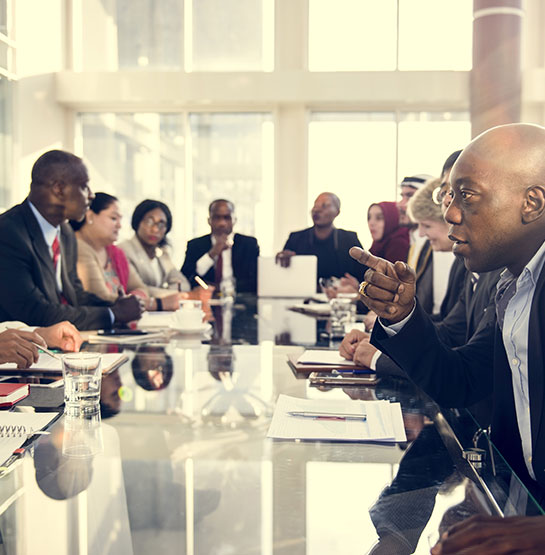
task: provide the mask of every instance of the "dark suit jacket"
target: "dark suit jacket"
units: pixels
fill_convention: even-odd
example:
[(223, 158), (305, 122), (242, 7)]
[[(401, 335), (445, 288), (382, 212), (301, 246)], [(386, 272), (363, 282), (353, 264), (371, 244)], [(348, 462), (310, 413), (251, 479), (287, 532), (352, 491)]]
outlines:
[[(458, 347), (466, 343), (477, 331), (480, 326), (495, 325), (494, 302), (497, 281), (501, 270), (481, 274), (475, 288), (473, 286), (472, 274), (467, 272), (462, 291), (457, 302), (442, 321), (434, 322), (440, 340), (448, 347)], [(384, 354), (377, 359), (377, 372), (382, 375), (402, 376), (407, 377), (406, 373), (386, 355)], [(479, 408), (479, 421), (483, 421), (485, 416)], [(460, 293), (459, 284), (456, 290)]]
[(484, 317), (488, 315), (494, 318), (496, 285), (501, 272), (501, 270), (481, 274), (474, 288), (474, 276), (468, 271), (460, 293), (460, 284), (457, 289), (459, 296), (458, 300), (444, 319), (436, 324), (440, 339), (448, 346), (455, 347), (463, 345), (473, 336)]
[[(332, 259), (334, 259), (337, 270), (334, 277), (343, 277), (345, 273), (349, 273), (358, 279), (358, 281), (363, 281), (363, 276), (367, 267), (360, 264), (349, 256), (348, 250), (355, 245), (361, 248), (361, 244), (355, 232), (335, 228), (333, 238), (335, 247), (331, 254)], [(293, 250), (297, 255), (316, 255), (314, 228), (311, 227), (303, 230), (291, 233), (283, 249)], [(321, 275), (318, 271), (318, 278), (322, 277), (326, 278), (333, 277), (329, 275)]]
[[(254, 237), (244, 235), (236, 233), (233, 240), (232, 255), (232, 260), (233, 274), (236, 280), (236, 288), (237, 292), (242, 292), (255, 293), (257, 290), (257, 261), (259, 254), (259, 247), (257, 241)], [(185, 259), (181, 271), (186, 277), (190, 281), (191, 287), (199, 286), (195, 281), (197, 261), (212, 248), (211, 233), (191, 240), (187, 244)], [(210, 269), (204, 276), (199, 276), (209, 283), (214, 283), (214, 265)]]
[[(433, 286), (433, 252), (427, 240), (422, 249), (417, 265), (417, 281), (416, 283), (418, 300), (426, 312), (431, 315), (434, 307)], [(446, 317), (457, 301), (464, 283), (465, 276), (467, 272), (461, 259), (455, 258), (449, 272), (448, 283), (446, 293), (441, 305), (439, 314), (434, 314), (433, 319), (439, 321)]]
[(433, 323), (418, 304), (412, 317), (398, 334), (390, 338), (379, 324), (374, 327), (371, 341), (377, 348), (386, 353), (421, 387), (441, 405), (453, 407), (469, 406), (493, 394), (494, 406), (492, 418), (492, 439), (507, 461), (530, 489), (542, 494), (545, 490), (545, 405), (544, 401), (545, 385), (545, 271), (541, 271), (534, 295), (530, 314), (528, 348), (528, 372), (530, 399), (530, 411), (533, 457), (532, 464), (537, 484), (528, 476), (523, 458), (521, 443), (517, 422), (512, 385), (512, 376), (499, 328), (495, 323), (479, 327), (469, 342), (460, 348), (450, 349), (440, 341)]
[(108, 308), (109, 304), (84, 290), (76, 272), (77, 252), (76, 238), (68, 223), (61, 224), (60, 244), (61, 252), (61, 270), (64, 295), (70, 305), (61, 304), (57, 291), (53, 263), (41, 229), (27, 201), (0, 215), (0, 321), (9, 320), (20, 320), (29, 325), (48, 326), (67, 319), (80, 329), (111, 328), (111, 318)]

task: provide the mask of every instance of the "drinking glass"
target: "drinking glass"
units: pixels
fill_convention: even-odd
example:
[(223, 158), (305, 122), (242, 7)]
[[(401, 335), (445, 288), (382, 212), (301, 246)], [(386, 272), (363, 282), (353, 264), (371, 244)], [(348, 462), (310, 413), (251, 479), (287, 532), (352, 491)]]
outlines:
[(101, 378), (101, 362), (102, 356), (98, 353), (91, 353), (84, 352), (80, 353), (72, 353), (63, 355), (62, 360), (64, 387), (65, 413), (76, 416), (83, 414), (93, 414), (98, 413), (99, 409)]
[(355, 319), (356, 306), (351, 298), (340, 296), (330, 299), (329, 303), (331, 308), (330, 318), (331, 326), (331, 335), (334, 337), (339, 337), (344, 336), (345, 330), (345, 326), (352, 323)]

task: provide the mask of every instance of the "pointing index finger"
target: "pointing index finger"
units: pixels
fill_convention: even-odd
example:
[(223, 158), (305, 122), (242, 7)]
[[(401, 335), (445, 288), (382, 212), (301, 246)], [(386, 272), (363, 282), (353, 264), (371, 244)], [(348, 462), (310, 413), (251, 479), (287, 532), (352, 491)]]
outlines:
[(373, 269), (378, 270), (380, 263), (384, 261), (380, 258), (375, 256), (369, 252), (359, 247), (354, 246), (350, 248), (349, 252), (350, 256), (361, 264), (369, 267)]

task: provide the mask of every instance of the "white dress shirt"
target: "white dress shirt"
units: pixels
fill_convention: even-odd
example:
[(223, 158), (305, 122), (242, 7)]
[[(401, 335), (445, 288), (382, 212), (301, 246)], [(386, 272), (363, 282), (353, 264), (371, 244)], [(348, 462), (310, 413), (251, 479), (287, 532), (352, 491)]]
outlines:
[[(222, 264), (222, 281), (219, 288), (222, 289), (221, 285), (228, 286), (231, 284), (233, 276), (232, 259), (232, 248), (224, 249), (221, 254), (223, 259)], [(197, 274), (201, 276), (205, 275), (215, 263), (215, 259), (210, 256), (207, 251), (197, 262), (196, 265)], [(233, 234), (230, 234), (227, 240), (228, 244), (233, 245)], [(216, 243), (217, 241), (215, 236), (211, 234), (212, 248)]]

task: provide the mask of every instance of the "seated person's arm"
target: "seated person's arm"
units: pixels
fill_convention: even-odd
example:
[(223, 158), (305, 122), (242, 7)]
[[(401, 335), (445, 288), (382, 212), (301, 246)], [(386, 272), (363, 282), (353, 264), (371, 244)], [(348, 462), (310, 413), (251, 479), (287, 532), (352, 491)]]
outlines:
[(69, 322), (65, 321), (48, 327), (36, 328), (35, 332), (43, 338), (47, 344), (48, 347), (54, 348), (58, 348), (64, 351), (78, 352), (83, 340), (77, 328)]
[(16, 363), (18, 368), (28, 368), (38, 360), (38, 348), (35, 344), (46, 347), (45, 341), (39, 334), (34, 331), (26, 331), (10, 329), (0, 333), (0, 363)]
[[(413, 380), (438, 402), (443, 405), (461, 407), (477, 402), (490, 394), (493, 386), (492, 372), (493, 360), (494, 331), (491, 325), (473, 336), (469, 343), (458, 349), (450, 349), (439, 341), (434, 325), (415, 301), (415, 285), (414, 272), (404, 263), (391, 264), (359, 249), (351, 249), (351, 254), (370, 268), (365, 275), (367, 283), (362, 301), (378, 314), (380, 325), (374, 326), (371, 342), (382, 351), (387, 353)], [(398, 334), (386, 333), (383, 323), (401, 323), (409, 316), (408, 320)]]
[(291, 262), (291, 257), (297, 254), (295, 250), (295, 246), (293, 244), (293, 233), (291, 233), (286, 242), (284, 246), (283, 250), (277, 253), (275, 259), (277, 264), (279, 264), (283, 267), (289, 267)]
[(106, 285), (104, 274), (98, 263), (97, 259), (88, 251), (81, 248), (78, 254), (77, 269), (77, 273), (83, 287), (86, 291), (90, 292), (104, 300), (111, 303), (115, 302), (118, 296), (118, 291), (110, 291)]

